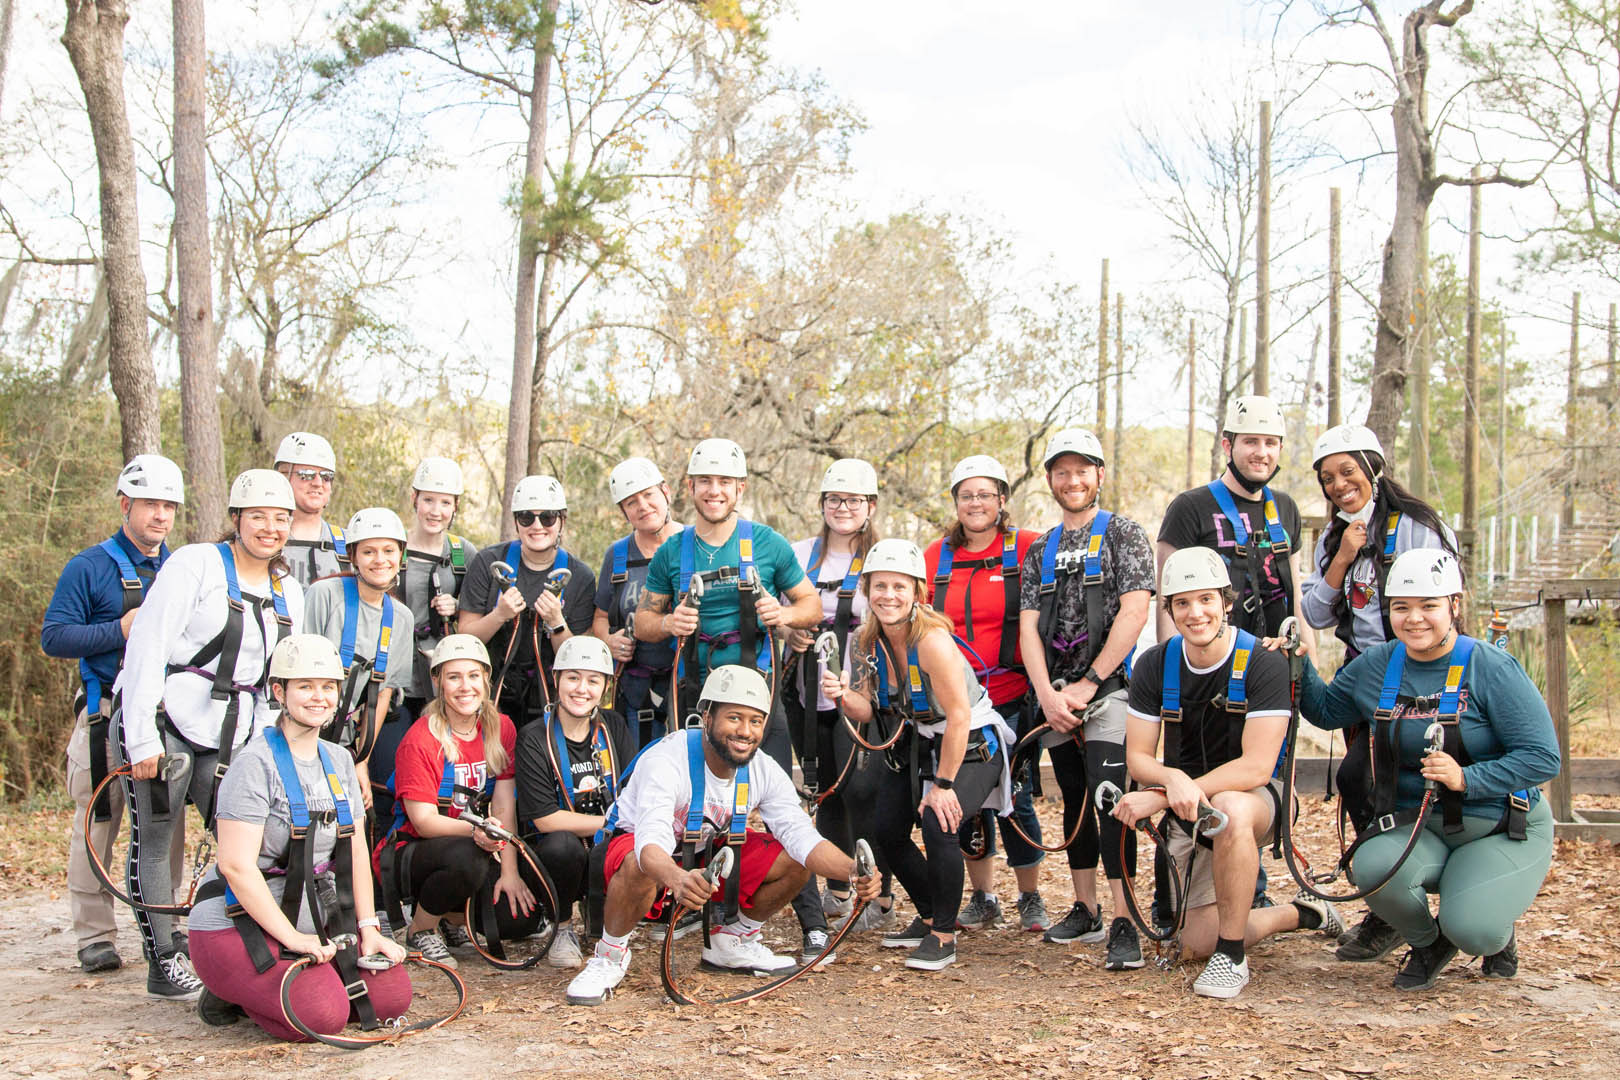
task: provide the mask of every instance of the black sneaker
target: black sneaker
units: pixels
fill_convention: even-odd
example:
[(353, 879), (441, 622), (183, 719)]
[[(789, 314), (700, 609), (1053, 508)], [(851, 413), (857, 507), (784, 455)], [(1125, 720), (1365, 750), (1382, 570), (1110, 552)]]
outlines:
[(149, 962), (147, 989), (149, 995), (173, 1000), (188, 1001), (196, 1000), (203, 991), (203, 985), (192, 970), (188, 958), (183, 954), (171, 953)]
[(1397, 931), (1368, 908), (1360, 923), (1352, 930), (1341, 937), (1334, 954), (1338, 960), (1350, 962), (1368, 962), (1381, 959), (1403, 942)]
[(1502, 950), (1497, 953), (1483, 958), (1481, 964), (1481, 969), (1484, 975), (1491, 978), (1508, 979), (1515, 977), (1518, 969), (1518, 956), (1516, 944), (1516, 932), (1514, 932)]
[(882, 946), (890, 948), (915, 948), (931, 935), (932, 926), (919, 916), (915, 916), (909, 925), (902, 930), (885, 935), (882, 940)]
[(454, 949), (466, 948), (472, 946), (473, 942), (465, 926), (441, 918), (439, 926), (440, 934), (447, 948)]
[(1077, 900), (1063, 919), (1044, 933), (1042, 941), (1054, 943), (1078, 941), (1087, 945), (1103, 942), (1107, 935), (1098, 910), (1091, 909)]
[(1415, 991), (1431, 989), (1435, 984), (1441, 972), (1457, 953), (1457, 947), (1441, 933), (1431, 945), (1424, 947), (1412, 947), (1401, 969), (1394, 978), (1393, 984), (1396, 989), (1404, 991)]
[(1141, 968), (1145, 965), (1136, 928), (1130, 919), (1123, 917), (1115, 917), (1108, 932), (1105, 965), (1105, 969), (1112, 971)]
[(112, 942), (95, 942), (78, 950), (77, 958), (83, 972), (92, 974), (115, 970), (122, 966), (121, 958)]
[(189, 958), (189, 939), (186, 932), (175, 928), (171, 933), (171, 941), (174, 951), (186, 956)]
[(930, 971), (937, 971), (954, 964), (956, 957), (956, 947), (954, 939), (948, 943), (941, 943), (939, 938), (929, 932), (907, 957), (904, 963), (907, 968)]
[(227, 1026), (235, 1023), (246, 1015), (245, 1010), (238, 1004), (226, 1001), (204, 988), (197, 1000), (197, 1012), (200, 1019), (207, 1025), (217, 1027)]
[(1173, 912), (1154, 903), (1150, 910), (1150, 917), (1154, 925), (1156, 933), (1163, 939), (1168, 939), (1174, 931), (1176, 920)]
[[(829, 931), (825, 928), (814, 928), (804, 932), (800, 960), (800, 965), (807, 965), (817, 960), (826, 948), (830, 939)], [(822, 967), (836, 960), (837, 952), (830, 952), (821, 962)]]

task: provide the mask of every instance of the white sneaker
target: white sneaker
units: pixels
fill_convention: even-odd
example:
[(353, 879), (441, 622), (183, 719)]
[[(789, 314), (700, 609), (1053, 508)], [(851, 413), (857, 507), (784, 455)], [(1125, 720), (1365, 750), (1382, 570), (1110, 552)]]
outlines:
[(572, 926), (563, 926), (558, 929), (546, 956), (546, 961), (549, 966), (561, 969), (576, 969), (582, 966), (584, 959), (577, 935)]
[(631, 953), (629, 949), (606, 946), (599, 942), (595, 951), (579, 974), (574, 977), (567, 988), (565, 998), (568, 1004), (593, 1006), (604, 1004), (624, 978), (629, 966)]
[(1233, 998), (1239, 995), (1250, 979), (1247, 958), (1235, 964), (1226, 954), (1217, 951), (1209, 960), (1204, 970), (1193, 985), (1194, 992), (1202, 996), (1225, 999)]
[(760, 930), (744, 936), (734, 923), (710, 933), (710, 943), (702, 951), (702, 963), (705, 968), (762, 975), (767, 975), (797, 967), (797, 962), (791, 957), (774, 954), (760, 941)]

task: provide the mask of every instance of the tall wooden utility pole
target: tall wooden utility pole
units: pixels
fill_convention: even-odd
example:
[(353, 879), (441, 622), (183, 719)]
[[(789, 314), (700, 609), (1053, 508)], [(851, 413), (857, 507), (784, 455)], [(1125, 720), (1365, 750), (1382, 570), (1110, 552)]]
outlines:
[(1412, 297), (1412, 319), (1417, 335), (1406, 383), (1412, 388), (1412, 460), (1406, 478), (1413, 495), (1425, 500), (1429, 498), (1429, 373), (1434, 367), (1434, 353), (1432, 340), (1429, 334), (1429, 218), (1425, 210), (1423, 221), (1418, 227), (1417, 261), (1417, 294)]
[(1109, 358), (1108, 341), (1109, 260), (1105, 257), (1102, 261), (1099, 309), (1097, 378), (1096, 434), (1100, 440), (1107, 439), (1107, 379)]
[(1340, 293), (1342, 283), (1341, 264), (1341, 193), (1338, 187), (1330, 189), (1328, 354), (1327, 363), (1327, 427), (1336, 427), (1343, 423), (1340, 378), (1341, 348), (1341, 316)]
[[(1497, 469), (1498, 473), (1496, 511), (1499, 520), (1506, 520), (1507, 510), (1505, 499), (1505, 479), (1507, 412), (1507, 349), (1505, 319), (1499, 315), (1498, 395), (1498, 451)], [(1611, 349), (1613, 342), (1613, 308), (1611, 304)], [(1510, 562), (1505, 564), (1510, 574), (1514, 568)]]
[[(1248, 383), (1249, 373), (1247, 369), (1248, 357), (1248, 308), (1240, 308), (1239, 318), (1238, 352), (1233, 397), (1245, 395)], [(1225, 420), (1224, 416), (1217, 421), (1224, 424)]]
[(1563, 467), (1564, 481), (1562, 523), (1564, 528), (1572, 527), (1575, 522), (1575, 495), (1574, 480), (1578, 463), (1576, 445), (1576, 412), (1578, 407), (1579, 383), (1579, 331), (1581, 294), (1577, 291), (1572, 298), (1569, 361), (1568, 366), (1565, 426), (1566, 460)]
[(1189, 319), (1187, 344), (1186, 371), (1188, 398), (1186, 462), (1186, 477), (1185, 490), (1191, 490), (1194, 486), (1197, 426), (1196, 413), (1196, 320)]
[(1262, 100), (1260, 104), (1259, 125), (1258, 207), (1256, 243), (1256, 296), (1254, 392), (1259, 395), (1269, 395), (1269, 265), (1271, 198), (1271, 150), (1272, 102)]
[[(1477, 184), (1470, 188), (1470, 213), (1465, 327), (1466, 343), (1464, 382), (1465, 425), (1464, 436), (1462, 511), (1462, 528), (1476, 538), (1468, 550), (1467, 580), (1478, 590), (1476, 571), (1479, 566), (1479, 547), (1478, 480), (1480, 460), (1480, 267), (1482, 188)], [(1475, 177), (1482, 171), (1476, 166)]]
[(1114, 406), (1112, 436), (1110, 440), (1108, 460), (1112, 493), (1109, 503), (1110, 508), (1117, 511), (1121, 508), (1121, 460), (1123, 453), (1123, 395), (1125, 350), (1123, 340), (1124, 299), (1122, 294), (1116, 293), (1114, 329), (1115, 353), (1114, 380)]

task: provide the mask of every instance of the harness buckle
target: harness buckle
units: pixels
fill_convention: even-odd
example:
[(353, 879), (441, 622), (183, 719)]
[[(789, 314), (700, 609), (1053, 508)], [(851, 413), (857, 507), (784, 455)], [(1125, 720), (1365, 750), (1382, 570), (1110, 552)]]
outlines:
[(1183, 710), (1179, 708), (1174, 709), (1161, 709), (1161, 721), (1166, 722), (1174, 722), (1178, 723), (1182, 721)]
[(1394, 829), (1397, 823), (1394, 813), (1387, 813), (1376, 818), (1373, 823), (1375, 834), (1382, 833)]
[(1251, 592), (1244, 599), (1242, 603), (1243, 608), (1246, 613), (1252, 614), (1260, 608), (1261, 604), (1260, 598), (1257, 592)]
[(1531, 810), (1531, 802), (1525, 793), (1521, 792), (1512, 792), (1507, 797), (1507, 803), (1512, 809), (1527, 813)]
[(228, 763), (216, 760), (216, 764), (214, 770), (214, 776), (216, 781), (222, 781), (227, 773), (229, 767)]
[(349, 1001), (354, 1001), (367, 995), (368, 991), (363, 978), (357, 978), (353, 983), (344, 983), (344, 988)]
[(1084, 574), (1082, 577), (1082, 584), (1087, 586), (1102, 585), (1103, 577), (1100, 568), (1096, 574)]

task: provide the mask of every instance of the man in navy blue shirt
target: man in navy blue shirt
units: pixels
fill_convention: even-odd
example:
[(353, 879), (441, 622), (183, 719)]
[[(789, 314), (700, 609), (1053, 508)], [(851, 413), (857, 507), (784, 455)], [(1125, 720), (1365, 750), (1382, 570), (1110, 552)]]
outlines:
[[(80, 965), (87, 973), (117, 969), (122, 962), (116, 950), (113, 898), (102, 890), (89, 865), (82, 820), (94, 786), (109, 771), (108, 735), (112, 689), (120, 668), (133, 616), (168, 552), (165, 542), (184, 499), (182, 475), (177, 464), (159, 455), (145, 454), (134, 457), (120, 474), (117, 487), (123, 526), (104, 542), (78, 553), (65, 566), (43, 620), (41, 646), (47, 655), (78, 660), (82, 688), (75, 702), (77, 717), (67, 748), (66, 783), (77, 807), (72, 820), (68, 872), (69, 896)], [(105, 862), (124, 810), (122, 790), (112, 784), (90, 830)], [(175, 880), (179, 880), (184, 843), (176, 843)]]

